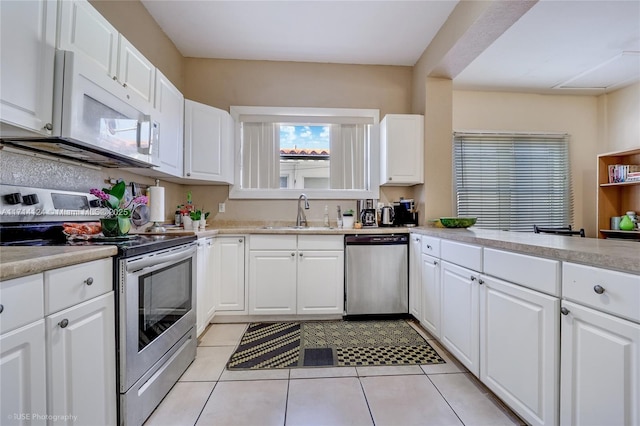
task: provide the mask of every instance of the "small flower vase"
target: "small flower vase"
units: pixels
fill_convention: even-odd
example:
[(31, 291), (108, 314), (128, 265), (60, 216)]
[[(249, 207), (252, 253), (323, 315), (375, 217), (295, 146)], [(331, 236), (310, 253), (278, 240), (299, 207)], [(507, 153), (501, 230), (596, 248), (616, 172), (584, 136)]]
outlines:
[(634, 229), (634, 224), (630, 217), (628, 215), (624, 215), (621, 220), (620, 222), (619, 229), (622, 230), (626, 231), (630, 231)]
[(199, 226), (200, 230), (204, 230), (206, 226), (206, 219), (200, 219), (199, 222)]
[(115, 237), (122, 236), (128, 234), (131, 226), (130, 222), (130, 218), (126, 217), (117, 217), (115, 218), (104, 218), (100, 219), (101, 224), (102, 232), (105, 237)]
[(182, 222), (184, 230), (192, 230), (192, 219), (188, 216), (184, 215), (186, 216), (182, 216)]

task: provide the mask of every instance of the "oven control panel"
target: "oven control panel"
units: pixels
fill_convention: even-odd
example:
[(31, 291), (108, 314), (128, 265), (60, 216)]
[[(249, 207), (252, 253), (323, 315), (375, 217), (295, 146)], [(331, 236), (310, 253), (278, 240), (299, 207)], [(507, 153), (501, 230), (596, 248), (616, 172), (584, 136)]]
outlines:
[(5, 223), (77, 221), (84, 221), (97, 220), (105, 215), (106, 209), (98, 207), (98, 198), (88, 193), (9, 185), (2, 184), (0, 188), (0, 222)]

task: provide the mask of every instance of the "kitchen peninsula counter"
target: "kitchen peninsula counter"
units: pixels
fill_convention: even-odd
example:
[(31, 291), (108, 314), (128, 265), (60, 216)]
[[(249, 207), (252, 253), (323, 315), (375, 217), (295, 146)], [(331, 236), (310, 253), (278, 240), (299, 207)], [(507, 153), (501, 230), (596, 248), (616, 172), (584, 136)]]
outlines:
[(49, 270), (114, 256), (117, 254), (117, 247), (107, 245), (98, 247), (92, 246), (41, 246), (37, 247), (29, 246), (0, 247), (0, 280), (6, 280), (43, 272)]
[(415, 227), (410, 231), (425, 235), (450, 240), (480, 245), (484, 247), (498, 249), (564, 261), (579, 263), (593, 266), (633, 273), (640, 274), (640, 246), (639, 242), (610, 239), (585, 238), (547, 234), (537, 234), (530, 232), (500, 231), (471, 228), (465, 229), (452, 229), (432, 227)]

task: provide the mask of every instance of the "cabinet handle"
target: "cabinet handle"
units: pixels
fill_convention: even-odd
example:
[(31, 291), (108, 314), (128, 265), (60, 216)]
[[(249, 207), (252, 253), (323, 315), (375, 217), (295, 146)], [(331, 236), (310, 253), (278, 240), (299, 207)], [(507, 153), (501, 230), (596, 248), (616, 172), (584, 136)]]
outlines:
[(295, 253), (292, 252), (291, 255), (293, 258), (295, 255)]
[(52, 131), (53, 127), (51, 123), (47, 123), (46, 125), (45, 123), (44, 129), (48, 131)]
[(605, 290), (602, 286), (598, 285), (597, 285), (593, 288), (596, 294), (602, 294), (606, 291)]
[(238, 241), (239, 243), (243, 243), (243, 239), (239, 239)]
[(191, 173), (188, 172), (188, 173), (185, 174), (189, 177), (190, 175), (191, 177)]
[(432, 249), (432, 246), (431, 245), (427, 245), (426, 248), (430, 250)]
[(562, 315), (568, 315), (570, 311), (566, 308), (565, 307), (561, 307), (560, 311)]
[(65, 328), (67, 327), (69, 323), (68, 319), (63, 319), (59, 324), (59, 325), (61, 328)]
[(481, 285), (485, 284), (484, 283), (484, 280), (480, 279), (478, 279), (478, 283)]
[(2, 313), (4, 309), (4, 307), (1, 303), (0, 305), (0, 313)]
[(300, 254), (299, 252), (299, 256), (302, 257), (303, 255), (302, 251)]
[(91, 285), (93, 284), (94, 280), (92, 277), (90, 277), (88, 278), (83, 282), (90, 286)]
[(113, 76), (112, 78), (115, 82), (117, 80), (117, 76)]
[(476, 277), (475, 276), (471, 276), (470, 279), (471, 281), (475, 281), (476, 279)]
[(433, 263), (434, 265), (438, 265), (438, 261), (435, 261), (434, 259)]
[(125, 88), (128, 86), (126, 85), (128, 84), (124, 83), (121, 85)]

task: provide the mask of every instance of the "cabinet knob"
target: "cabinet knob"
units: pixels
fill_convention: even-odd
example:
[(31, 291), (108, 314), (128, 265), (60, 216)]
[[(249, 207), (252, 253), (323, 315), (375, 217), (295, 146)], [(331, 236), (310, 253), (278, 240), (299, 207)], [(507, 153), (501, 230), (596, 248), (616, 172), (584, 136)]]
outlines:
[(387, 180), (392, 181), (392, 177), (388, 177), (390, 178)]
[(432, 249), (432, 246), (431, 245), (427, 245), (426, 248), (430, 250)]
[(434, 259), (433, 263), (434, 265), (438, 265), (438, 261), (435, 261)]
[(51, 123), (47, 123), (46, 125), (45, 123), (44, 129), (48, 131), (52, 131), (53, 129), (53, 127)]
[(565, 307), (561, 307), (560, 311), (562, 315), (568, 315), (570, 311), (566, 308)]
[(59, 325), (61, 328), (65, 328), (67, 327), (69, 323), (68, 319), (63, 319), (59, 324)]
[(476, 279), (476, 277), (475, 276), (471, 276), (470, 279), (471, 281), (475, 281)]
[(243, 243), (243, 239), (239, 239), (238, 241), (239, 243)]
[(191, 177), (191, 173), (188, 172), (188, 173), (185, 174), (189, 177), (190, 175)]
[(126, 85), (128, 84), (124, 83), (121, 85), (125, 88), (128, 86)]
[(88, 278), (83, 282), (90, 286), (91, 285), (93, 284), (94, 280), (92, 277), (90, 277)]
[(117, 80), (117, 76), (113, 76), (112, 78), (115, 82)]
[(4, 307), (1, 303), (0, 305), (0, 313), (2, 313), (4, 309)]
[(481, 285), (484, 284), (484, 280), (480, 279), (478, 279), (478, 283)]
[(599, 294), (603, 294), (605, 291), (605, 290), (602, 286), (598, 285), (595, 285), (593, 289), (594, 289), (595, 293)]
[(300, 257), (303, 257), (303, 253), (301, 251), (299, 254)]
[(294, 257), (295, 255), (296, 254), (292, 252), (291, 255), (291, 257)]

